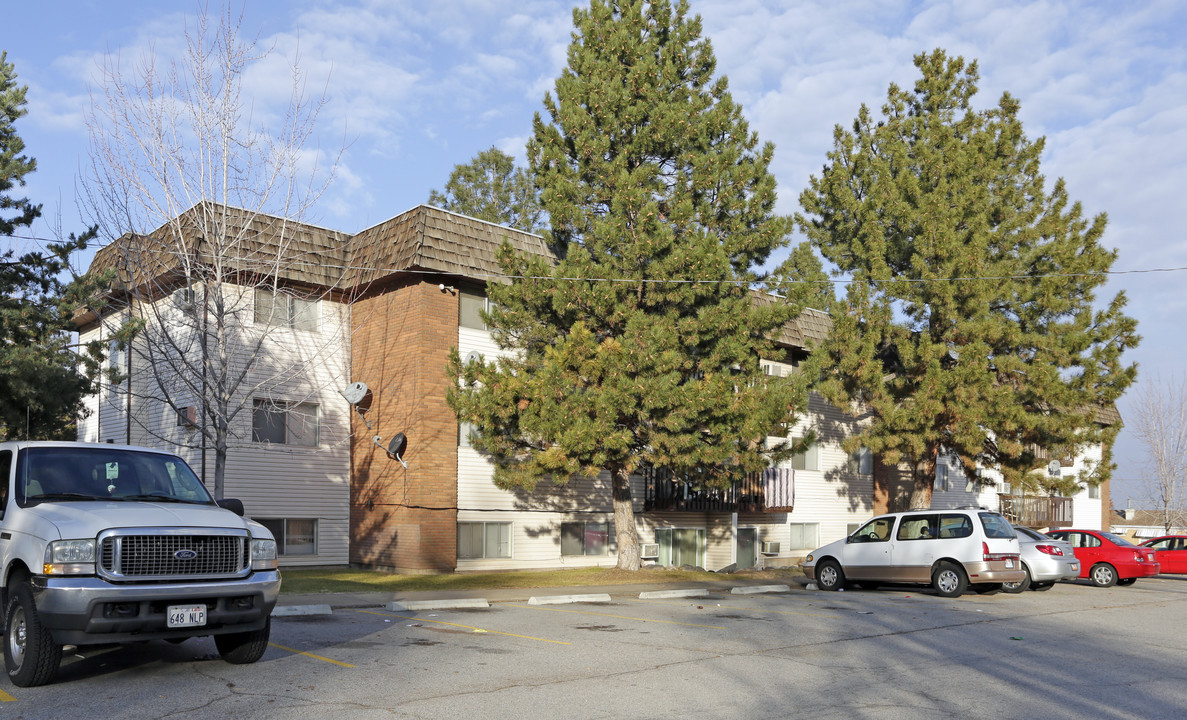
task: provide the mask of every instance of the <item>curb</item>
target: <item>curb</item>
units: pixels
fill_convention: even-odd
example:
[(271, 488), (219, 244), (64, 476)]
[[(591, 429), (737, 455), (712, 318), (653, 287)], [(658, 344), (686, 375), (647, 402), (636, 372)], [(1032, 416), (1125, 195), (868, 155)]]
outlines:
[(696, 589), (682, 589), (639, 592), (639, 599), (655, 599), (670, 598), (693, 597), (703, 597), (708, 596), (710, 590), (702, 588)]
[(325, 604), (323, 605), (313, 605), (275, 606), (270, 616), (275, 617), (311, 616), (320, 615), (332, 615), (332, 609), (330, 605)]
[(735, 587), (730, 590), (731, 594), (754, 594), (763, 593), (790, 592), (790, 587), (787, 585), (764, 585), (760, 586), (741, 586)]
[(455, 599), (408, 601), (391, 601), (386, 606), (387, 611), (406, 611), (450, 609), (489, 608), (489, 602), (485, 599)]
[(533, 596), (529, 599), (528, 604), (533, 605), (563, 604), (580, 603), (611, 603), (611, 595), (602, 593), (604, 594), (567, 595), (545, 596)]

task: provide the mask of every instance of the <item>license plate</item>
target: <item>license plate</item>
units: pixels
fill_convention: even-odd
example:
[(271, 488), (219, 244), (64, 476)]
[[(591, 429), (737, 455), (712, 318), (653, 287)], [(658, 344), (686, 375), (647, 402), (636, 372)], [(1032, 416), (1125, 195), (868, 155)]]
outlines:
[(1005, 561), (1005, 565), (1006, 569), (1012, 569), (1015, 567), (1014, 562), (1013, 560), (1008, 559)]
[(206, 625), (206, 613), (207, 609), (205, 605), (196, 605), (192, 606), (168, 606), (167, 611), (167, 627), (172, 628), (198, 627)]

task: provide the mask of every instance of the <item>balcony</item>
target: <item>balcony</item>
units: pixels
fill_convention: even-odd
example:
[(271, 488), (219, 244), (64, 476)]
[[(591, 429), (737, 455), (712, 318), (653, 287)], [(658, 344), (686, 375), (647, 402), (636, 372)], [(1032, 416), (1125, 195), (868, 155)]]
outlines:
[(670, 471), (647, 467), (640, 471), (645, 483), (644, 500), (644, 511), (710, 512), (717, 513), (760, 513), (791, 512), (794, 501), (794, 479), (792, 470), (773, 468), (761, 473), (754, 473), (726, 488), (708, 488), (689, 481), (675, 481)]
[(1071, 498), (1063, 497), (1026, 496), (998, 494), (1000, 513), (1015, 524), (1036, 528), (1044, 527), (1055, 528), (1071, 527), (1073, 523), (1073, 507)]

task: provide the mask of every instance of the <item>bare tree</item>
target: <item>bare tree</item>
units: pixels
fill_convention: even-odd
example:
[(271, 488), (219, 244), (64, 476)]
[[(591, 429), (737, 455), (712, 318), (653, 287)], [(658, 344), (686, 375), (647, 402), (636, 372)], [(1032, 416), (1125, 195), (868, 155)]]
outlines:
[(1133, 401), (1131, 426), (1147, 450), (1147, 498), (1161, 514), (1164, 530), (1169, 533), (1172, 527), (1183, 524), (1184, 508), (1184, 494), (1187, 489), (1187, 378), (1179, 376), (1164, 380), (1158, 376), (1143, 382), (1142, 387)]
[[(122, 316), (141, 326), (131, 345), (113, 342), (113, 364), (127, 362), (128, 381), (113, 392), (127, 401), (125, 421), (154, 442), (172, 442), (201, 450), (204, 473), (207, 449), (214, 450), (214, 495), (222, 498), (228, 448), (260, 430), (240, 417), (258, 411), (259, 397), (275, 398), (275, 417), (296, 409), (315, 389), (305, 368), (328, 365), (342, 333), (322, 332), (315, 341), (293, 335), (309, 323), (336, 323), (342, 315), (337, 303), (318, 303), (334, 291), (343, 268), (327, 266), (324, 257), (342, 257), (345, 236), (301, 222), (330, 183), (338, 159), (319, 167), (320, 153), (310, 149), (325, 95), (307, 95), (305, 77), (295, 58), (288, 65), (287, 101), (279, 112), (269, 113), (248, 94), (248, 83), (276, 68), (274, 53), (240, 37), (243, 19), (225, 9), (214, 18), (204, 13), (187, 20), (184, 47), (178, 60), (161, 61), (154, 48), (128, 69), (117, 54), (102, 63), (102, 84), (88, 117), (92, 153), (84, 200), (96, 223), (114, 241), (98, 253), (91, 271), (115, 267), (120, 277), (112, 292), (120, 299)], [(276, 82), (257, 82), (253, 85), (274, 93)]]

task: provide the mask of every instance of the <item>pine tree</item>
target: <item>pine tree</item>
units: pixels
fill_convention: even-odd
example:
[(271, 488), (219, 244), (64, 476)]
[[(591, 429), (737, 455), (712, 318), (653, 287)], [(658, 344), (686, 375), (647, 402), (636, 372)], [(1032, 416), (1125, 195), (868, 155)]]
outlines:
[(892, 85), (878, 121), (863, 105), (850, 131), (837, 126), (827, 164), (802, 195), (802, 227), (826, 259), (851, 280), (841, 309), (834, 311), (832, 336), (813, 358), (822, 378), (819, 390), (839, 407), (855, 401), (875, 418), (859, 440), (890, 463), (905, 461), (913, 470), (912, 506), (928, 506), (938, 455), (954, 453), (971, 479), (979, 467), (997, 467), (1015, 488), (1073, 492), (1078, 483), (1102, 481), (1111, 469), (1107, 459), (1089, 475), (1049, 480), (1043, 450), (1061, 456), (1093, 442), (1110, 443), (1118, 428), (1096, 425), (1095, 410), (1112, 404), (1135, 378), (1135, 368), (1120, 357), (1137, 343), (1136, 322), (1122, 313), (1126, 300), (1122, 292), (1096, 310), (1096, 295), (1117, 255), (1100, 245), (1107, 217), (1084, 218), (1079, 203), (1070, 203), (1062, 179), (1047, 193), (1040, 170), (1043, 140), (1028, 141), (1018, 117), (1019, 103), (1006, 93), (995, 108), (978, 112), (971, 107), (978, 77), (977, 66), (937, 50), (914, 59), (922, 76), (911, 92)]
[(515, 167), (514, 158), (494, 147), (481, 152), (468, 164), (455, 166), (445, 186), (444, 192), (432, 190), (428, 202), (443, 209), (534, 233), (542, 230), (543, 210), (531, 178), (525, 170)]
[(28, 230), (41, 214), (41, 206), (11, 193), (25, 184), (24, 177), (36, 170), (36, 161), (24, 154), (25, 144), (16, 131), (15, 122), (26, 114), (26, 86), (17, 86), (14, 66), (0, 52), (0, 237), (7, 238), (9, 246), (0, 256), (0, 439), (75, 439), (75, 419), (83, 411), (82, 398), (96, 389), (94, 380), (100, 370), (101, 350), (98, 346), (74, 347), (70, 333), (72, 316), (93, 294), (102, 277), (83, 281), (63, 279), (69, 273), (71, 254), (86, 247), (96, 234), (94, 227), (79, 237), (72, 235), (63, 242), (49, 242), (45, 251), (32, 251), (17, 255), (14, 235)]
[(561, 257), (556, 267), (503, 250), (500, 261), (511, 282), (490, 285), (492, 334), (500, 347), (511, 352), (497, 362), (453, 364), (464, 382), (451, 400), (461, 419), (477, 425), (476, 446), (493, 457), (499, 486), (532, 488), (543, 478), (556, 483), (604, 472), (611, 478), (619, 568), (639, 569), (639, 547), (629, 477), (645, 466), (665, 469), (686, 482), (719, 487), (768, 466), (772, 454), (787, 453), (786, 443), (765, 444), (804, 402), (802, 380), (763, 376), (758, 359), (771, 351), (767, 338), (793, 314), (788, 304), (754, 302), (755, 268), (786, 241), (791, 219), (774, 215), (775, 180), (768, 170), (774, 146), (759, 145), (729, 93), (726, 78), (714, 79), (715, 59), (698, 17), (689, 17), (686, 3), (594, 1), (588, 9), (574, 10), (575, 30), (566, 68), (545, 100), (547, 120), (537, 115), (528, 155)]

